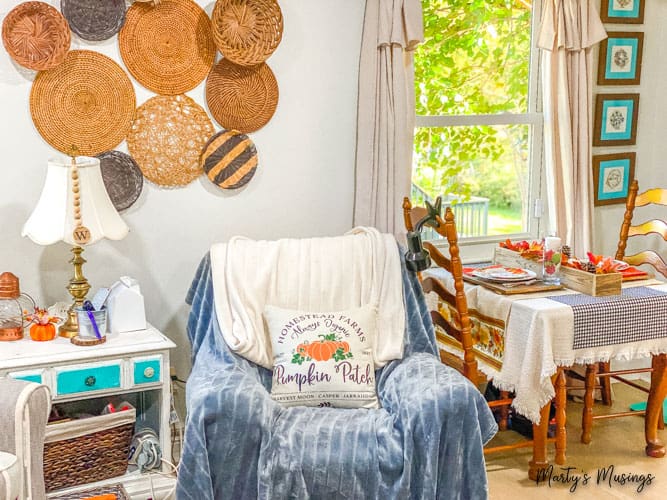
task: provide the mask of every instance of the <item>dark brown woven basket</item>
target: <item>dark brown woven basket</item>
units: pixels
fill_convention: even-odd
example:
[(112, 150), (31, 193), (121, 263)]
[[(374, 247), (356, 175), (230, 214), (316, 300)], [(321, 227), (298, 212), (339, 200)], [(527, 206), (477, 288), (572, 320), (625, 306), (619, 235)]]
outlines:
[(61, 12), (67, 20), (72, 31), (83, 39), (90, 41), (99, 41), (106, 40), (118, 33), (124, 22), (126, 9), (125, 0), (60, 0)]
[(132, 206), (139, 197), (143, 188), (143, 175), (138, 165), (133, 158), (129, 155), (120, 151), (110, 150), (95, 156), (100, 160), (100, 167), (106, 190), (116, 210), (122, 211)]
[[(76, 437), (49, 442), (47, 429), (47, 441), (44, 447), (44, 477), (47, 492), (78, 485), (107, 479), (124, 475), (127, 470), (129, 448), (134, 430), (134, 410), (132, 410), (132, 422), (126, 422), (104, 429), (105, 423), (111, 415), (105, 415), (70, 422), (76, 423), (85, 421), (88, 426), (96, 427), (97, 421), (102, 430), (81, 435)], [(67, 424), (55, 424), (55, 426), (68, 425)]]
[(212, 15), (213, 36), (217, 47), (224, 57), (239, 65), (250, 66), (264, 62), (276, 49), (281, 42), (283, 30), (283, 19), (280, 7), (276, 0), (217, 0)]

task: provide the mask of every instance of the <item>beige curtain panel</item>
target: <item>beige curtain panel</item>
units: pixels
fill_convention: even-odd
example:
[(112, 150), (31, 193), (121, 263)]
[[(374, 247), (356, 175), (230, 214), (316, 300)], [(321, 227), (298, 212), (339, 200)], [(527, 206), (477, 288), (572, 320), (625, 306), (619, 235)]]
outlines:
[(414, 82), (413, 51), (423, 39), (423, 20), (420, 0), (367, 0), (364, 21), (360, 61), (357, 128), (354, 216), (353, 222), (355, 226), (373, 226), (384, 232), (403, 235), (402, 198), (410, 193), (415, 106), (414, 101)]
[(550, 221), (550, 229), (571, 246), (575, 255), (581, 255), (592, 249), (593, 216), (591, 158), (593, 62), (591, 48), (608, 36), (592, 0), (545, 0), (538, 38), (538, 46), (541, 50), (541, 73), (545, 124), (544, 131), (544, 145)]

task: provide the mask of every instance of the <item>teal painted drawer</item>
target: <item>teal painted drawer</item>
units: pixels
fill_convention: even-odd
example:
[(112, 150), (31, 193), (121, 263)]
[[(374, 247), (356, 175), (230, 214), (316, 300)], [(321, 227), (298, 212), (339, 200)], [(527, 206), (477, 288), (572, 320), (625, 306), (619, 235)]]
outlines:
[(17, 372), (9, 373), (10, 377), (17, 380), (22, 380), (30, 382), (42, 383), (43, 380), (41, 371), (36, 372)]
[(56, 377), (56, 395), (62, 395), (121, 388), (121, 362), (117, 361), (112, 364), (104, 365), (93, 365), (76, 369), (65, 368), (58, 371)]
[(154, 356), (149, 358), (136, 358), (132, 360), (133, 366), (133, 381), (134, 385), (138, 385), (143, 384), (159, 382), (161, 381), (161, 370), (162, 356)]

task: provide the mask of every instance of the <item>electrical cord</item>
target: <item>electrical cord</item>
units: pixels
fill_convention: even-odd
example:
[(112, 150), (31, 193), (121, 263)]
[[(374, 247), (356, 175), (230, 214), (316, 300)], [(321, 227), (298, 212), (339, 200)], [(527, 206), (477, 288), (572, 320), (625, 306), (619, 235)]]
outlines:
[[(159, 500), (155, 494), (154, 490), (153, 479), (153, 475), (161, 475), (169, 477), (178, 476), (178, 465), (175, 465), (171, 462), (163, 458), (159, 459), (166, 464), (171, 466), (172, 470), (168, 473), (160, 471), (150, 471), (149, 475), (149, 479), (151, 492), (151, 496), (153, 500)], [(177, 487), (177, 483), (176, 481), (172, 487), (161, 500), (169, 500), (175, 493)]]
[[(183, 428), (180, 417), (175, 407), (174, 386), (177, 384), (185, 385), (186, 382), (179, 379), (176, 375), (172, 375), (171, 378), (172, 382), (171, 387), (170, 415), (171, 435), (170, 437), (172, 446), (171, 447), (171, 458), (173, 462), (177, 463), (179, 462), (183, 444)], [(175, 442), (178, 437), (179, 455), (177, 460), (175, 453)], [(173, 431), (175, 426), (176, 432)]]

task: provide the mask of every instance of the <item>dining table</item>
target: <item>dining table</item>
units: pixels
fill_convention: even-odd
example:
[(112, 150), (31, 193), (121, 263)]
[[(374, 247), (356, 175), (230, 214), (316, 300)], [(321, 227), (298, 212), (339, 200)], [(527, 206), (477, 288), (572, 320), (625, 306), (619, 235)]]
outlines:
[[(644, 278), (623, 282), (620, 294), (604, 297), (593, 297), (562, 286), (541, 287), (539, 280), (531, 280), (524, 290), (510, 283), (504, 292), (496, 282), (487, 284), (473, 273), (474, 268), (464, 268), (464, 289), (471, 319), (474, 348), (479, 368), (499, 390), (514, 392), (513, 409), (533, 423), (533, 456), (529, 464), (529, 477), (535, 480), (540, 470), (548, 467), (547, 438), (551, 401), (555, 401), (556, 413), (555, 464), (564, 465), (566, 460), (566, 394), (565, 369), (577, 364), (587, 365), (616, 360), (652, 359), (653, 366), (645, 420), (646, 455), (658, 458), (665, 456), (665, 444), (659, 439), (658, 431), (662, 402), (667, 394), (667, 304), (667, 283), (655, 279), (649, 274)], [(431, 268), (423, 272), (423, 276), (437, 278), (448, 290), (454, 290), (454, 280), (449, 272), (441, 268)], [(449, 305), (430, 292), (426, 297), (429, 307), (447, 315)], [(458, 355), (461, 351), (455, 343), (443, 342), (441, 334), (438, 338), (439, 348)], [(647, 334), (642, 322), (637, 319), (650, 317), (659, 323)]]

